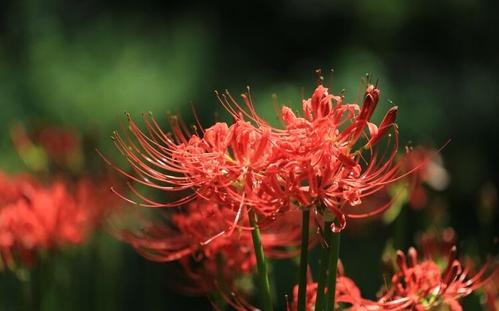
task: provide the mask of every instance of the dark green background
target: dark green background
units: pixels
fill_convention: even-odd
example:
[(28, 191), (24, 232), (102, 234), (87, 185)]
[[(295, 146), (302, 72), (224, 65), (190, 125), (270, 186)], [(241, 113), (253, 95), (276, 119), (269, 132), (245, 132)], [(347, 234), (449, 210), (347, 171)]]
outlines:
[[(334, 93), (347, 88), (347, 99), (354, 101), (362, 75), (368, 72), (380, 80), (382, 99), (374, 119), (379, 120), (392, 101), (399, 106), (399, 122), (402, 144), (441, 146), (450, 138), (452, 142), (441, 152), (452, 180), (450, 187), (438, 195), (447, 207), (448, 215), (442, 222), (456, 229), (462, 250), (481, 257), (497, 249), (497, 202), (490, 214), (483, 214), (480, 192), (486, 187), (497, 190), (498, 174), (499, 38), (497, 27), (498, 2), (465, 0), (423, 1), (370, 0), (344, 1), (179, 1), (171, 3), (163, 1), (47, 1), (27, 0), (0, 2), (0, 131), (0, 168), (14, 173), (24, 169), (12, 147), (7, 131), (17, 120), (29, 125), (44, 123), (71, 126), (81, 131), (97, 131), (101, 137), (99, 148), (117, 159), (108, 136), (124, 119), (122, 112), (127, 111), (136, 116), (141, 112), (153, 111), (160, 121), (166, 112), (179, 112), (190, 121), (192, 103), (206, 124), (225, 117), (213, 94), (213, 90), (226, 88), (236, 95), (250, 84), (257, 109), (266, 117), (273, 118), (272, 94), (276, 93), (281, 103), (299, 106), (302, 92), (308, 97), (315, 84), (314, 68), (335, 69), (332, 85)], [(196, 307), (210, 308), (205, 300), (176, 296), (167, 286), (177, 268), (146, 262), (130, 249), (99, 232), (84, 248), (67, 250), (56, 258), (47, 258), (39, 272), (46, 292), (43, 299), (43, 310), (184, 310)], [(382, 282), (380, 255), (394, 228), (374, 224), (359, 233), (347, 233), (342, 244), (342, 255), (347, 273), (357, 281), (368, 297), (373, 297)], [(0, 275), (0, 306), (7, 310), (18, 310), (21, 299), (21, 287), (9, 273)], [(273, 266), (278, 279), (278, 304), (283, 307), (285, 293), (290, 293), (294, 264), (286, 262)], [(407, 246), (412, 244), (412, 233), (432, 226), (430, 211), (409, 211)], [(473, 301), (468, 300), (467, 310), (472, 310)]]

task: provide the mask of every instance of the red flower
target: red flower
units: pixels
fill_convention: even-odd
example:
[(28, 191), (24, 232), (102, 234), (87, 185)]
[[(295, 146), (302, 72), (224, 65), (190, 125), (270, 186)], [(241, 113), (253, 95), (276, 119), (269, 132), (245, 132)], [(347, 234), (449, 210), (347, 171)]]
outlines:
[[(435, 307), (444, 305), (453, 311), (458, 311), (462, 310), (459, 299), (470, 294), (498, 274), (495, 269), (489, 277), (484, 277), (489, 265), (483, 266), (474, 276), (469, 276), (470, 270), (462, 267), (456, 259), (456, 251), (455, 246), (450, 252), (447, 266), (442, 271), (437, 263), (429, 258), (418, 261), (416, 249), (411, 248), (408, 253), (408, 259), (402, 251), (397, 251), (397, 264), (400, 270), (394, 274), (391, 281), (391, 286), (378, 301), (373, 301), (363, 298), (360, 291), (353, 281), (344, 275), (342, 266), (338, 265), (338, 271), (335, 302), (348, 305), (345, 310), (357, 311), (414, 310), (431, 310)], [(307, 310), (314, 310), (317, 286), (310, 278), (307, 287)], [(298, 286), (294, 286), (294, 300), (288, 307), (288, 311), (296, 310)], [(489, 298), (489, 305), (493, 305), (494, 300)]]
[[(160, 222), (152, 222), (139, 216), (140, 229), (134, 231), (115, 227), (115, 232), (119, 238), (125, 241), (135, 248), (139, 254), (150, 260), (158, 262), (166, 262), (179, 261), (183, 268), (183, 277), (187, 279), (183, 282), (176, 282), (176, 287), (186, 294), (205, 295), (219, 291), (230, 304), (245, 306), (244, 291), (236, 288), (236, 280), (251, 275), (256, 267), (256, 260), (252, 243), (251, 230), (246, 214), (237, 212), (219, 205), (213, 200), (197, 199)], [(267, 257), (276, 259), (294, 257), (299, 251), (301, 232), (300, 214), (296, 211), (288, 213), (266, 226), (260, 234)], [(232, 227), (233, 218), (240, 218), (238, 227)], [(233, 234), (226, 232), (227, 228), (232, 228)], [(231, 292), (238, 293), (236, 297)]]
[[(248, 223), (247, 216), (243, 214), (239, 215), (229, 209), (222, 207), (213, 201), (198, 199), (187, 206), (180, 212), (171, 215), (168, 220), (159, 223), (155, 223), (142, 218), (140, 222), (141, 230), (132, 231), (125, 231), (121, 228), (115, 228), (115, 232), (119, 238), (132, 245), (141, 255), (150, 260), (160, 262), (167, 262), (174, 261), (187, 256), (214, 258), (216, 254), (228, 246), (234, 245), (245, 248), (251, 247), (251, 228)], [(262, 237), (262, 242), (266, 252), (270, 258), (286, 258), (296, 255), (300, 242), (300, 222), (298, 213), (289, 213), (264, 228), (261, 233)], [(241, 225), (231, 228), (236, 234), (227, 234), (227, 228), (231, 225), (228, 220), (239, 217)], [(238, 262), (239, 269), (250, 270), (243, 267), (252, 267), (254, 264), (245, 264)], [(244, 255), (247, 251), (240, 251)], [(250, 260), (244, 256), (244, 260)]]
[(453, 311), (463, 310), (458, 301), (459, 299), (468, 295), (483, 285), (487, 279), (484, 275), (489, 265), (486, 265), (473, 276), (469, 276), (469, 270), (463, 267), (456, 258), (456, 248), (454, 247), (450, 252), (446, 268), (442, 272), (436, 262), (431, 259), (425, 259), (419, 262), (417, 253), (414, 248), (409, 249), (407, 259), (403, 252), (397, 251), (397, 263), (399, 270), (392, 278), (392, 286), (383, 297), (380, 301), (390, 310), (428, 310), (436, 306), (445, 305)]
[[(390, 204), (371, 210), (365, 210), (360, 204), (363, 198), (379, 191), (389, 183), (397, 179), (398, 166), (394, 162), (398, 144), (398, 131), (395, 122), (397, 107), (390, 108), (378, 127), (369, 121), (378, 103), (380, 91), (372, 85), (368, 85), (362, 107), (355, 104), (343, 104), (343, 98), (329, 94), (328, 89), (319, 84), (311, 98), (303, 101), (303, 117), (298, 117), (287, 107), (282, 108), (282, 119), (286, 129), (278, 134), (277, 144), (281, 153), (281, 168), (279, 177), (283, 180), (287, 191), (286, 195), (297, 201), (303, 206), (323, 206), (327, 209), (320, 213), (334, 215), (339, 224), (333, 224), (332, 231), (340, 231), (346, 226), (346, 218), (361, 218), (371, 216), (384, 210)], [(389, 144), (383, 154), (378, 154), (377, 147), (381, 139), (389, 134), (390, 129), (394, 134), (393, 139), (389, 139)]]
[(136, 140), (127, 135), (125, 141), (118, 133), (114, 134), (116, 146), (127, 158), (135, 173), (134, 175), (114, 166), (119, 171), (137, 183), (164, 191), (185, 193), (186, 189), (192, 192), (173, 202), (160, 203), (146, 198), (133, 189), (142, 201), (139, 205), (151, 207), (168, 207), (179, 206), (189, 202), (197, 197), (215, 199), (226, 207), (238, 212), (245, 206), (254, 208), (266, 215), (274, 214), (281, 202), (267, 193), (271, 186), (262, 184), (262, 177), (268, 165), (272, 149), (269, 131), (259, 132), (249, 123), (239, 120), (230, 126), (224, 123), (218, 123), (203, 131), (203, 137), (186, 133), (176, 119), (172, 119), (173, 138), (161, 130), (154, 119), (143, 116), (149, 134), (139, 129), (133, 120), (129, 118), (129, 127)]
[(40, 250), (50, 250), (68, 244), (78, 244), (82, 242), (88, 232), (100, 218), (107, 202), (114, 201), (110, 196), (95, 195), (102, 189), (87, 181), (83, 180), (77, 183), (72, 190), (61, 179), (45, 187), (26, 178), (13, 178), (9, 181), (9, 193), (1, 193), (0, 203), (0, 257), (8, 266), (12, 265), (17, 257), (24, 263), (29, 265), (34, 258), (35, 253)]

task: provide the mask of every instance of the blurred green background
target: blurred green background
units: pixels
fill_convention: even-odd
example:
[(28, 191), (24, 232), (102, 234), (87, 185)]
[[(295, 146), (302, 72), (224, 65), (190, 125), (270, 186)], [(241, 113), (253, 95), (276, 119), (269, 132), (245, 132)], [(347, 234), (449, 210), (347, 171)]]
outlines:
[[(434, 226), (453, 226), (463, 251), (483, 257), (497, 250), (497, 188), (499, 176), (498, 120), (499, 92), (499, 34), (497, 30), (498, 1), (449, 0), (439, 1), (346, 1), (300, 0), (235, 2), (213, 1), (149, 1), (133, 2), (114, 1), (10, 0), (0, 2), (0, 131), (0, 169), (16, 173), (25, 169), (14, 150), (8, 134), (13, 124), (21, 122), (28, 126), (46, 124), (69, 126), (79, 131), (99, 133), (98, 147), (113, 158), (119, 158), (108, 137), (124, 120), (123, 111), (139, 117), (140, 113), (151, 111), (166, 124), (166, 113), (181, 113), (187, 121), (192, 119), (191, 104), (195, 107), (205, 125), (225, 116), (212, 93), (216, 89), (229, 89), (234, 95), (251, 85), (255, 105), (263, 116), (273, 119), (272, 94), (276, 94), (281, 103), (299, 106), (302, 94), (308, 96), (315, 86), (314, 68), (322, 68), (325, 73), (334, 67), (334, 75), (325, 75), (334, 93), (346, 89), (347, 100), (355, 100), (363, 76), (368, 73), (379, 79), (382, 97), (376, 121), (392, 103), (399, 106), (401, 145), (407, 144), (440, 147), (450, 138), (452, 142), (442, 150), (442, 157), (452, 180), (448, 189), (436, 195), (447, 212), (436, 224), (427, 221), (433, 215), (427, 210), (416, 212), (411, 210), (405, 247), (413, 244), (413, 236), (417, 231)], [(173, 267), (147, 262), (125, 246), (100, 231), (82, 249), (71, 249), (59, 257), (50, 259), (43, 279), (47, 281), (43, 310), (165, 310), (210, 309), (206, 299), (195, 299), (175, 294), (167, 285)], [(382, 281), (380, 256), (392, 232), (389, 227), (376, 224), (369, 229), (345, 235), (341, 253), (348, 274), (357, 281), (367, 297), (373, 297)], [(21, 288), (12, 275), (0, 273), (0, 305), (7, 310), (18, 310)], [(281, 276), (277, 291), (279, 306), (284, 307), (284, 293), (291, 293), (293, 263), (286, 262), (274, 266), (274, 273)], [(480, 309), (473, 300), (465, 310)]]

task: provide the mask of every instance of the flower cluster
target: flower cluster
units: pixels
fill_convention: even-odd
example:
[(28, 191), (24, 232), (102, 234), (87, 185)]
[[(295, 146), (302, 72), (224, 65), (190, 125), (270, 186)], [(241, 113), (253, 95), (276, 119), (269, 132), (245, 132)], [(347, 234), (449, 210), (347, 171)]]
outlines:
[(387, 304), (390, 310), (428, 310), (440, 305), (444, 305), (453, 311), (460, 311), (462, 308), (458, 300), (463, 297), (467, 296), (480, 287), (489, 279), (485, 277), (489, 264), (484, 265), (477, 273), (470, 277), (470, 270), (462, 266), (460, 262), (456, 259), (456, 248), (453, 246), (448, 255), (448, 263), (442, 271), (437, 262), (430, 258), (419, 260), (417, 252), (414, 248), (410, 248), (406, 256), (402, 251), (397, 251), (397, 264), (399, 271), (393, 275), (391, 282), (391, 287), (380, 300), (380, 302)]
[[(148, 230), (120, 236), (147, 258), (158, 261), (189, 261), (187, 254), (209, 259), (204, 271), (213, 270), (215, 253), (230, 263), (244, 254), (253, 252), (247, 246), (252, 238), (258, 260), (258, 243), (269, 257), (287, 257), (289, 245), (300, 246), (300, 224), (298, 220), (287, 230), (281, 230), (292, 213), (313, 209), (316, 223), (331, 226), (323, 229), (338, 233), (344, 229), (348, 218), (364, 218), (380, 213), (390, 206), (390, 201), (371, 208), (361, 204), (363, 199), (383, 189), (389, 184), (404, 177), (396, 160), (398, 145), (398, 129), (395, 122), (397, 107), (390, 108), (378, 125), (370, 122), (381, 95), (377, 86), (367, 83), (362, 104), (344, 102), (344, 97), (332, 94), (320, 83), (309, 98), (302, 101), (302, 114), (297, 114), (289, 107), (283, 106), (279, 114), (283, 128), (272, 127), (256, 113), (249, 91), (241, 95), (244, 104), (238, 103), (230, 93), (217, 94), (218, 99), (233, 119), (233, 124), (219, 122), (205, 129), (199, 123), (192, 133), (176, 116), (170, 119), (171, 133), (164, 132), (151, 115), (143, 115), (144, 130), (128, 115), (128, 130), (123, 135), (115, 131), (113, 138), (116, 147), (128, 161), (132, 171), (125, 170), (103, 159), (133, 182), (128, 186), (137, 199), (131, 199), (113, 189), (120, 196), (129, 202), (146, 207), (183, 207), (180, 213), (171, 212), (165, 226), (145, 225)], [(153, 199), (139, 191), (137, 185), (171, 193), (169, 200), (164, 202)], [(231, 271), (248, 270), (256, 263), (247, 259), (237, 263), (238, 269), (226, 264)], [(273, 225), (286, 234), (276, 239), (275, 231), (265, 231)], [(255, 242), (254, 231), (259, 230), (255, 225), (262, 228), (261, 242)], [(266, 269), (261, 258), (257, 270)], [(306, 229), (301, 238), (308, 240)], [(184, 265), (184, 270), (189, 271), (189, 265)], [(209, 277), (211, 283), (217, 278)]]
[[(188, 204), (179, 212), (171, 214), (167, 222), (155, 222), (142, 218), (140, 230), (115, 230), (119, 238), (129, 243), (141, 254), (152, 261), (161, 262), (170, 262), (189, 255), (199, 258), (203, 257), (214, 258), (216, 254), (235, 245), (242, 248), (248, 248), (251, 244), (251, 228), (246, 215), (235, 215), (236, 213), (222, 207), (214, 201), (199, 199)], [(270, 224), (261, 233), (264, 247), (271, 258), (286, 258), (295, 255), (300, 243), (301, 224), (297, 213), (288, 213), (277, 221)], [(226, 234), (227, 220), (235, 217), (241, 217), (239, 226), (231, 229), (237, 232), (233, 234)], [(241, 250), (232, 254), (229, 258), (236, 258), (240, 256), (245, 260), (252, 260), (246, 256), (247, 251)], [(251, 261), (244, 264), (239, 262), (239, 266), (246, 270), (254, 265)]]
[[(145, 130), (141, 129), (129, 115), (129, 129), (133, 135), (114, 133), (115, 145), (126, 158), (134, 172), (130, 173), (112, 164), (115, 168), (135, 182), (163, 191), (182, 193), (178, 199), (167, 202), (157, 202), (146, 197), (132, 187), (139, 200), (138, 204), (151, 207), (165, 207), (180, 206), (200, 197), (212, 199), (222, 206), (240, 214), (243, 208), (252, 209), (258, 214), (260, 220), (273, 219), (291, 209), (315, 207), (317, 215), (336, 220), (332, 227), (333, 231), (338, 232), (345, 228), (347, 218), (364, 218), (383, 211), (390, 204), (368, 209), (360, 205), (363, 198), (378, 191), (398, 178), (399, 168), (395, 161), (398, 144), (398, 131), (395, 122), (397, 107), (390, 108), (379, 125), (372, 123), (371, 118), (378, 103), (380, 90), (368, 83), (362, 105), (344, 102), (344, 97), (332, 95), (322, 84), (317, 87), (310, 98), (302, 101), (302, 116), (297, 116), (290, 107), (283, 106), (279, 116), (285, 128), (272, 127), (255, 113), (249, 92), (242, 95), (244, 105), (238, 103), (228, 92), (217, 95), (221, 103), (235, 120), (232, 124), (218, 123), (206, 129), (197, 128), (193, 134), (175, 117), (171, 119), (172, 134), (164, 132), (151, 116), (144, 115)], [(229, 226), (237, 226), (238, 219)]]
[(46, 186), (38, 183), (28, 176), (10, 177), (0, 172), (0, 263), (12, 268), (17, 259), (27, 265), (32, 263), (36, 252), (48, 250), (68, 244), (78, 244), (82, 242), (86, 235), (97, 223), (101, 217), (105, 207), (115, 201), (113, 197), (107, 194), (104, 187), (99, 187), (87, 180), (81, 180), (74, 185), (70, 185), (62, 180), (58, 180)]
[[(177, 261), (182, 265), (184, 282), (176, 282), (176, 289), (188, 294), (205, 295), (217, 292), (223, 295), (225, 300), (232, 305), (241, 307), (245, 305), (244, 300), (240, 296), (241, 290), (237, 289), (235, 284), (237, 280), (254, 272), (256, 265), (254, 250), (252, 245), (251, 228), (246, 214), (241, 215), (240, 225), (234, 229), (234, 234), (224, 234), (227, 227), (227, 220), (237, 216), (235, 212), (222, 207), (213, 200), (198, 199), (186, 205), (180, 212), (169, 215), (168, 221), (159, 222), (141, 217), (141, 228), (137, 230), (124, 230), (116, 225), (114, 231), (118, 238), (125, 241), (135, 248), (139, 254), (150, 260), (158, 262), (168, 262)], [(268, 257), (276, 259), (288, 258), (296, 255), (299, 250), (300, 242), (301, 224), (298, 212), (290, 212), (267, 226), (261, 233), (262, 243)]]
[[(113, 133), (114, 144), (128, 162), (131, 169), (125, 170), (103, 157), (105, 161), (130, 180), (129, 186), (134, 198), (129, 197), (114, 189), (117, 194), (129, 202), (143, 207), (164, 208), (165, 217), (158, 222), (140, 218), (141, 230), (116, 230), (118, 237), (132, 245), (145, 258), (160, 262), (178, 261), (191, 284), (183, 286), (187, 292), (201, 294), (217, 293), (236, 310), (254, 309), (245, 299), (247, 295), (238, 295), (237, 280), (258, 270), (264, 310), (273, 310), (264, 254), (271, 258), (287, 258), (300, 252), (300, 284), (294, 290), (294, 300), (287, 309), (310, 310), (326, 306), (328, 311), (345, 304), (349, 310), (425, 310), (434, 306), (446, 304), (453, 310), (459, 310), (458, 299), (467, 295), (483, 283), (486, 266), (472, 278), (455, 258), (455, 247), (450, 257), (448, 266), (443, 273), (434, 261), (427, 259), (418, 263), (415, 249), (409, 250), (409, 262), (401, 251), (397, 252), (397, 262), (400, 270), (394, 274), (390, 288), (376, 301), (363, 298), (355, 283), (341, 272), (336, 278), (336, 265), (339, 249), (339, 233), (346, 227), (348, 218), (365, 218), (384, 212), (397, 198), (393, 196), (375, 206), (366, 203), (366, 198), (378, 193), (387, 194), (387, 186), (398, 181), (405, 185), (404, 178), (416, 172), (409, 182), (414, 188), (423, 182), (432, 183), (430, 173), (441, 167), (433, 164), (433, 152), (419, 151), (397, 158), (398, 142), (397, 107), (390, 108), (378, 124), (371, 122), (380, 97), (380, 89), (368, 82), (361, 104), (345, 102), (344, 97), (334, 95), (320, 83), (309, 98), (302, 100), (301, 114), (296, 113), (289, 107), (283, 105), (278, 115), (283, 127), (273, 127), (256, 113), (249, 91), (241, 95), (241, 104), (227, 91), (216, 96), (233, 120), (231, 124), (220, 122), (204, 129), (198, 120), (192, 131), (177, 117), (170, 118), (171, 133), (163, 131), (152, 115), (143, 115), (144, 129), (128, 115), (128, 131)], [(320, 280), (318, 285), (310, 280), (306, 285), (307, 249), (310, 222), (322, 233)], [(167, 194), (168, 200), (161, 201), (143, 193), (140, 189), (155, 189)], [(310, 209), (315, 217), (310, 220)], [(323, 282), (327, 278), (326, 290)]]

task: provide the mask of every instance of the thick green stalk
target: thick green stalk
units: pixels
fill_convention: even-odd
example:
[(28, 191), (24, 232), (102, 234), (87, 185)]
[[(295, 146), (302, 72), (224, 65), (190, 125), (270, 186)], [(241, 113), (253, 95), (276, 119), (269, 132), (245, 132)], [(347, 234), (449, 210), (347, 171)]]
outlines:
[(308, 249), (309, 231), (310, 209), (306, 209), (302, 211), (302, 228), (301, 247), (300, 260), (299, 281), (298, 304), (298, 311), (305, 311), (306, 303), (306, 293), (307, 281), (308, 259)]
[(339, 254), (340, 240), (340, 233), (332, 233), (332, 237), (330, 246), (329, 251), (330, 253), (329, 258), (329, 271), (328, 278), (327, 282), (328, 288), (325, 305), (327, 311), (334, 311), (335, 301), (336, 278), (337, 276), (337, 266)]
[(257, 216), (253, 209), (248, 209), (248, 212), (250, 224), (253, 229), (252, 232), (252, 236), (254, 249), (257, 262), (258, 273), (258, 277), (260, 284), (260, 288), (259, 288), (263, 305), (263, 311), (272, 311), (273, 309), (268, 273), (267, 264), (265, 260), (263, 248), (261, 241), (260, 230), (257, 221)]
[(330, 256), (329, 248), (331, 247), (332, 233), (330, 229), (332, 222), (325, 221), (324, 226), (324, 237), (325, 245), (321, 249), (319, 266), (318, 283), (317, 291), (316, 296), (316, 300), (315, 311), (322, 311), (324, 308), (325, 288), (327, 272), (328, 272), (329, 260), (329, 254)]

